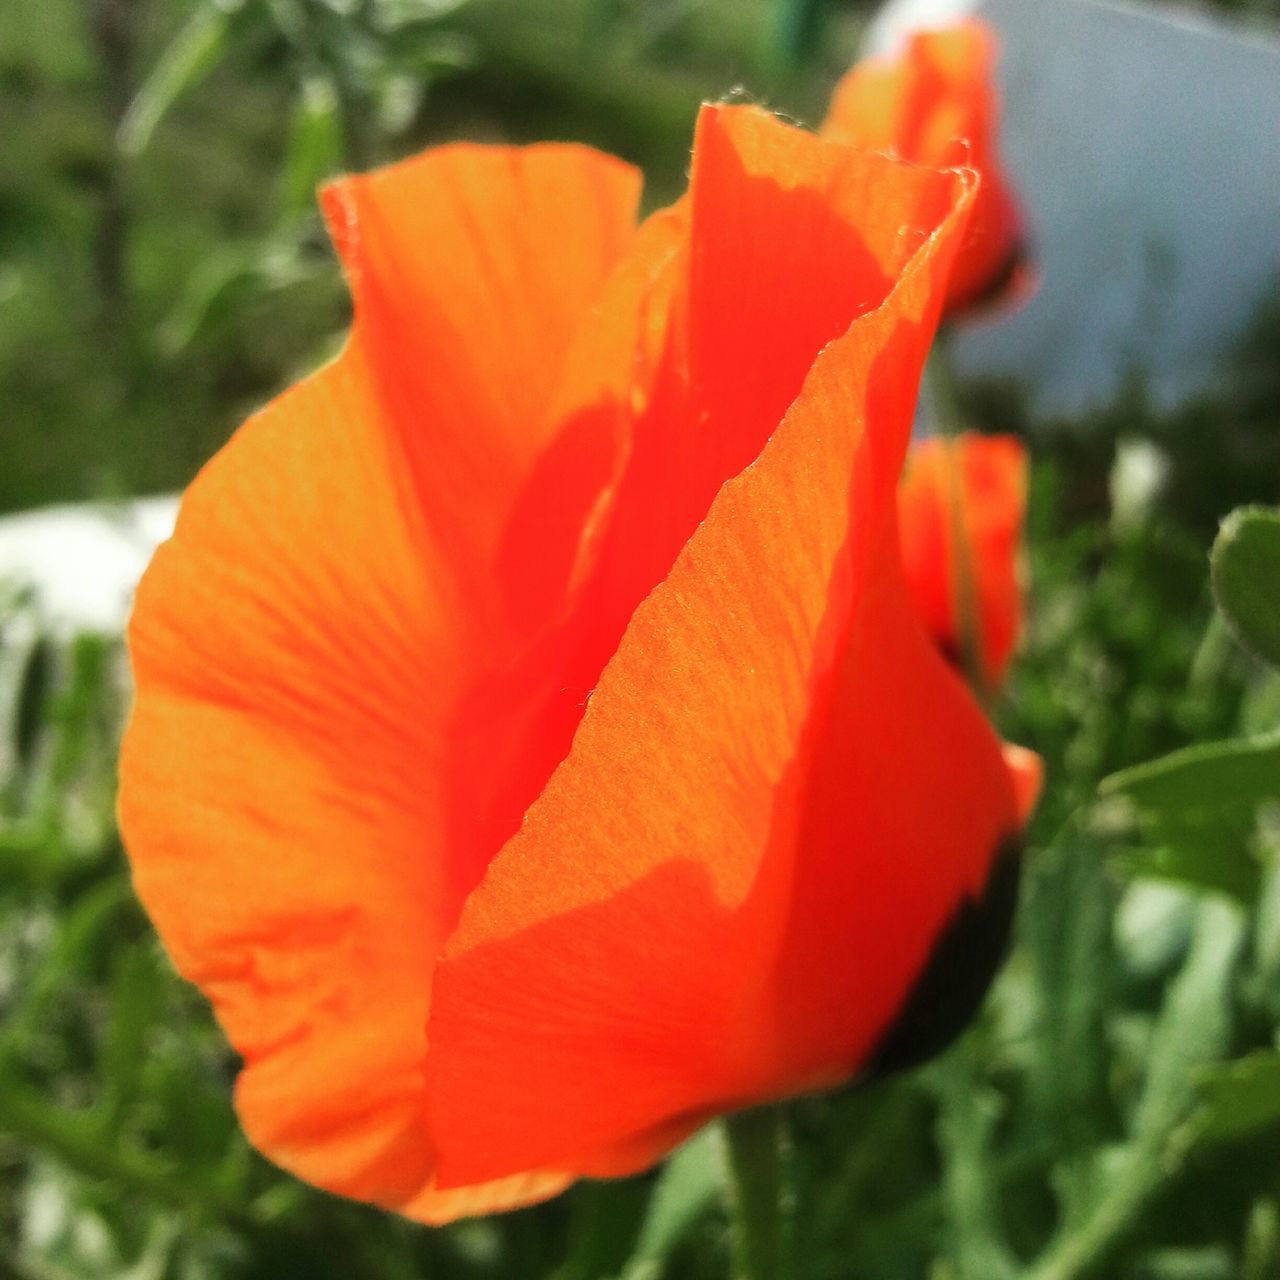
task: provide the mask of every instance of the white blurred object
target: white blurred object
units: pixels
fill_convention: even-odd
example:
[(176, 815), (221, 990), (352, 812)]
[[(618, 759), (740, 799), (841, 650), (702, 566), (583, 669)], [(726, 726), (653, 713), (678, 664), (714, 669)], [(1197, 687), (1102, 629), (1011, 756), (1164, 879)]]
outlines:
[(0, 519), (0, 584), (33, 590), (41, 613), (53, 628), (66, 631), (89, 630), (112, 633), (123, 629), (136, 583), (157, 545), (171, 534), (179, 501), (175, 494), (115, 504), (77, 504), (51, 507)]
[(1041, 279), (1038, 291), (1020, 313), (958, 334), (954, 352), (962, 375), (1013, 377), (1025, 386), (1038, 416), (1074, 416), (1113, 399), (1127, 373), (1143, 374), (1156, 406), (1169, 408), (1221, 379), (1225, 357), (1262, 300), (1280, 289), (1280, 34), (1194, 11), (1103, 4), (1087, 0), (985, 0), (899, 0), (884, 8), (871, 27), (867, 47), (882, 50), (900, 43), (908, 28), (945, 25), (965, 10), (978, 13), (1001, 34), (1002, 150), (1008, 174), (1021, 199)]
[(912, 31), (942, 27), (953, 23), (977, 11), (981, 6), (981, 0), (895, 0), (881, 8), (867, 26), (863, 42), (864, 51), (869, 54), (891, 53), (900, 48)]
[(1122, 438), (1117, 441), (1115, 457), (1109, 477), (1109, 486), (1112, 528), (1118, 532), (1136, 529), (1147, 520), (1168, 479), (1170, 468), (1169, 458), (1163, 450), (1152, 441), (1139, 438)]

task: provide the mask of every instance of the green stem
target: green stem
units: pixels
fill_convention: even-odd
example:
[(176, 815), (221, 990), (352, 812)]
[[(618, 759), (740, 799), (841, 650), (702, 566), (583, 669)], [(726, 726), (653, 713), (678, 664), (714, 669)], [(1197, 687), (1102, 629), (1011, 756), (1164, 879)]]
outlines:
[(781, 1109), (773, 1106), (731, 1114), (722, 1121), (728, 1177), (734, 1252), (734, 1280), (784, 1280), (789, 1271), (784, 1256), (782, 1151), (784, 1140), (784, 1124)]
[(821, 49), (824, 23), (827, 16), (828, 0), (775, 0), (770, 44), (765, 51), (765, 63), (767, 67), (791, 70), (812, 60), (815, 54)]
[(950, 437), (963, 430), (967, 416), (963, 411), (952, 351), (950, 331), (944, 326), (937, 330), (926, 364), (924, 382), (930, 415), (939, 434)]
[(942, 442), (949, 455), (948, 464), (945, 469), (947, 510), (950, 540), (953, 551), (952, 563), (954, 608), (959, 636), (960, 658), (966, 677), (983, 708), (990, 714), (993, 697), (986, 678), (982, 655), (981, 621), (978, 610), (976, 578), (972, 552), (972, 541), (966, 516), (963, 483), (963, 455), (954, 437), (944, 437)]
[(950, 345), (950, 335), (944, 330), (939, 330), (926, 367), (926, 384), (932, 411), (942, 443), (950, 455), (945, 474), (947, 481), (946, 501), (950, 542), (953, 549), (952, 586), (961, 662), (965, 675), (984, 709), (990, 713), (995, 694), (989, 686), (982, 658), (983, 650), (972, 543), (964, 506), (962, 456), (957, 439), (965, 424)]
[(1170, 1151), (1167, 1171), (1150, 1163), (1125, 1171), (1133, 1175), (1117, 1179), (1117, 1187), (1077, 1231), (1050, 1249), (1027, 1273), (1030, 1280), (1073, 1280), (1096, 1272), (1167, 1184), (1172, 1181), (1181, 1168), (1181, 1152)]

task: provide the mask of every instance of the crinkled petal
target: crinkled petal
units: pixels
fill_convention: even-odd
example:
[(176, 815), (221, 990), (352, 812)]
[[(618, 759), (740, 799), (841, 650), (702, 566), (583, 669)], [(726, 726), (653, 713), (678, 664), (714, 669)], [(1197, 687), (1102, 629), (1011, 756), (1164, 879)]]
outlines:
[(458, 144), (435, 149), (389, 168), (336, 181), (322, 193), (326, 217), (352, 286), (358, 325), (367, 338), (379, 395), (388, 403), (422, 511), (457, 572), (473, 572), (475, 591), (490, 590), (500, 541), (532, 469), (561, 426), (551, 406), (571, 344), (607, 279), (633, 242), (641, 176), (632, 167), (584, 147), (552, 144), (518, 148)]
[(724, 483), (752, 462), (799, 392), (815, 356), (859, 315), (878, 308), (905, 264), (945, 215), (949, 186), (936, 171), (901, 165), (821, 141), (752, 108), (706, 108), (698, 124), (688, 198), (646, 225), (631, 262), (615, 277), (609, 331), (576, 349), (569, 368), (597, 372), (571, 380), (568, 404), (581, 404), (546, 457), (560, 468), (560, 482), (542, 484), (546, 495), (584, 492), (572, 479), (594, 448), (606, 484), (598, 491), (584, 536), (555, 572), (571, 586), (564, 622), (535, 657), (545, 668), (536, 678), (522, 671), (524, 684), (546, 691), (498, 810), (523, 813), (567, 751), (588, 697), (640, 601), (665, 577)]
[(318, 1185), (433, 1220), (529, 1202), (560, 1190), (568, 1175), (525, 1166), (500, 1181), (437, 1192), (422, 1091), (425, 1032), (434, 958), (483, 862), (482, 838), (458, 839), (460, 819), (475, 804), (456, 744), (459, 709), (513, 645), (475, 568), (496, 555), (498, 535), (551, 433), (545, 422), (560, 364), (629, 237), (637, 178), (613, 160), (573, 146), (522, 151), (455, 148), (331, 188), (326, 203), (356, 295), (356, 329), (342, 356), (249, 421), (197, 479), (184, 499), (173, 539), (161, 548), (140, 587), (128, 636), (138, 692), (122, 752), (120, 817), (139, 892), (180, 971), (204, 990), (244, 1062), (236, 1103), (251, 1140), (279, 1163)]
[(945, 214), (946, 189), (933, 170), (886, 166), (883, 158), (828, 144), (751, 108), (704, 108), (697, 130), (689, 189), (686, 251), (671, 258), (655, 312), (665, 326), (662, 344), (652, 339), (633, 369), (633, 414), (628, 426), (626, 465), (613, 496), (607, 528), (577, 607), (594, 628), (598, 661), (611, 654), (636, 605), (665, 574), (707, 511), (721, 485), (754, 460), (802, 387), (816, 354), (859, 316), (880, 306), (898, 274)]
[[(888, 273), (887, 293), (814, 353), (760, 457), (723, 486), (664, 578), (639, 605), (592, 695), (569, 754), (468, 901), (437, 972), (428, 1051), (429, 1116), (442, 1186), (498, 1177), (518, 1166), (577, 1167), (594, 1153), (729, 1108), (846, 1076), (855, 1070), (923, 964), (934, 936), (961, 896), (979, 892), (1000, 838), (1016, 828), (1015, 796), (996, 740), (964, 687), (938, 656), (910, 606), (896, 553), (895, 494), (919, 374), (970, 195), (962, 175), (923, 172), (847, 152), (850, 171), (878, 192), (869, 205), (882, 218), (895, 183), (917, 193), (914, 211), (899, 190), (896, 223), (921, 229), (915, 255)], [(703, 116), (699, 144), (724, 149), (709, 181), (745, 227), (760, 219), (770, 234), (747, 240), (721, 288), (759, 310), (775, 284), (771, 255), (785, 243), (792, 272), (817, 276), (833, 261), (824, 236), (788, 236), (788, 200), (806, 221), (811, 193), (790, 167), (789, 131), (759, 115), (721, 109)], [(777, 139), (780, 173), (751, 148)]]

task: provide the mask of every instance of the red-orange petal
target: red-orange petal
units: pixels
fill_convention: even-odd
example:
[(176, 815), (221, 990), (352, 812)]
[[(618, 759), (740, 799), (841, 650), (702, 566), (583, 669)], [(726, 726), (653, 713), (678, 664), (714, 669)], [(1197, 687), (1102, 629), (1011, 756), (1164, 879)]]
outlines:
[[(729, 1107), (831, 1081), (854, 1072), (919, 969), (942, 922), (961, 897), (979, 891), (999, 839), (1016, 828), (1015, 797), (997, 742), (961, 683), (935, 653), (909, 603), (897, 558), (894, 496), (920, 371), (969, 199), (962, 176), (918, 171), (845, 151), (851, 202), (859, 180), (875, 184), (881, 211), (889, 188), (916, 190), (918, 212), (894, 223), (921, 228), (923, 244), (891, 273), (889, 291), (819, 353), (758, 458), (723, 486), (664, 578), (638, 607), (596, 687), (569, 754), (468, 902), (439, 967), (429, 1024), (428, 1103), (442, 1186), (496, 1177), (522, 1166), (573, 1167)], [(807, 279), (829, 262), (822, 239), (790, 235), (789, 213), (804, 226), (813, 191), (793, 182), (794, 133), (757, 112), (721, 108), (705, 112), (698, 139), (721, 159), (701, 174), (743, 226), (761, 226), (715, 289), (756, 315), (765, 313), (779, 243)]]
[(751, 463), (795, 397), (818, 350), (845, 330), (856, 316), (880, 306), (895, 277), (945, 214), (947, 187), (935, 171), (888, 164), (879, 157), (831, 145), (797, 129), (781, 133), (774, 118), (758, 110), (705, 111), (698, 126), (688, 199), (646, 227), (641, 239), (652, 243), (643, 274), (621, 273), (631, 293), (610, 318), (633, 317), (622, 341), (587, 348), (605, 370), (585, 420), (590, 432), (616, 439), (616, 462), (572, 567), (570, 610), (552, 648), (557, 669), (542, 681), (548, 693), (535, 743), (560, 743), (547, 764), (526, 771), (532, 781), (501, 807), (522, 812), (567, 750), (586, 697), (615, 649), (637, 605), (665, 575), (704, 516), (722, 483)]
[(505, 616), (489, 584), (500, 532), (550, 436), (550, 396), (569, 344), (629, 239), (637, 176), (616, 161), (577, 147), (519, 150), (453, 148), (331, 189), (326, 202), (356, 294), (356, 329), (341, 357), (247, 422), (185, 495), (173, 539), (159, 550), (139, 589), (128, 636), (138, 691), (121, 756), (120, 820), (139, 892), (180, 971), (203, 988), (244, 1062), (236, 1102), (248, 1135), (266, 1154), (311, 1182), (433, 1221), (528, 1202), (563, 1188), (567, 1172), (524, 1168), (501, 1180), (438, 1191), (424, 1110), (423, 1067), (432, 964), (478, 870), (476, 849), (453, 838), (460, 788), (454, 734), (460, 703), (519, 640), (494, 623)]
[[(587, 330), (573, 349), (557, 403), (567, 418), (509, 532), (516, 582), (536, 584), (542, 601), (557, 595), (545, 585), (547, 573), (571, 586), (559, 624), (467, 718), (467, 735), (487, 760), (504, 759), (507, 784), (481, 808), (500, 814), (522, 814), (567, 752), (585, 703), (638, 604), (666, 574), (724, 482), (752, 461), (796, 394), (816, 353), (858, 314), (879, 306), (897, 273), (945, 213), (947, 186), (934, 171), (895, 165), (780, 126), (763, 111), (706, 111), (696, 134), (689, 198), (646, 223), (626, 264), (610, 284), (598, 331)], [(557, 508), (590, 512), (586, 538), (532, 564), (525, 529), (549, 526)], [(527, 722), (516, 707), (527, 692), (531, 709)]]
[[(959, 664), (969, 642), (980, 660), (983, 680), (991, 690), (999, 685), (1021, 631), (1020, 545), (1026, 498), (1026, 453), (1016, 437), (966, 433), (954, 438), (934, 437), (916, 444), (910, 451), (899, 493), (902, 554), (907, 581), (922, 619), (942, 651)], [(957, 533), (964, 559), (956, 559)]]
[(683, 259), (672, 262), (666, 295), (665, 338), (632, 377), (641, 400), (630, 424), (628, 467), (618, 482), (593, 577), (577, 607), (593, 616), (607, 657), (638, 602), (663, 577), (705, 513), (721, 484), (755, 459), (799, 390), (818, 350), (845, 331), (853, 319), (880, 306), (898, 274), (945, 214), (946, 189), (935, 173), (897, 167), (890, 182), (881, 158), (830, 145), (797, 129), (781, 135), (776, 119), (759, 110), (703, 110), (696, 135), (688, 201), (687, 245)]
[(1010, 297), (1030, 280), (1020, 269), (1022, 250), (1022, 219), (999, 159), (997, 142), (999, 108), (993, 73), (997, 40), (988, 25), (971, 18), (949, 28), (914, 33), (900, 55), (867, 59), (855, 65), (836, 85), (822, 135), (854, 145), (889, 150), (909, 160), (932, 165), (965, 162), (983, 176), (967, 238), (957, 257), (947, 295), (946, 312), (956, 314), (995, 295)]
[(458, 573), (473, 573), (472, 592), (491, 591), (499, 582), (493, 566), (513, 508), (538, 460), (562, 425), (551, 406), (571, 344), (610, 274), (632, 245), (641, 179), (633, 167), (582, 146), (550, 144), (519, 148), (454, 144), (371, 173), (343, 178), (322, 192), (326, 219), (350, 280), (358, 327), (364, 335), (379, 396), (388, 404), (420, 507)]
[(1043, 761), (1038, 754), (1028, 749), (1012, 743), (1003, 743), (1003, 752), (1005, 763), (1012, 779), (1017, 807), (1019, 825), (1025, 827), (1029, 822), (1042, 790), (1044, 775)]

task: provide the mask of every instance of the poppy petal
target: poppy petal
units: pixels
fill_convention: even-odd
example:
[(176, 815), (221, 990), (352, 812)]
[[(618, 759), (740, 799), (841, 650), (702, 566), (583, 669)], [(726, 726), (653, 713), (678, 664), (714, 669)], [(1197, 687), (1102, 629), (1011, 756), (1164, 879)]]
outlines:
[(477, 872), (474, 851), (450, 840), (450, 806), (457, 804), (452, 734), (460, 700), (496, 659), (492, 607), (468, 571), (487, 554), (550, 433), (543, 420), (572, 335), (630, 238), (637, 177), (620, 163), (573, 146), (521, 152), (458, 148), (331, 188), (326, 203), (356, 294), (356, 328), (341, 357), (254, 417), (201, 473), (184, 499), (173, 539), (160, 549), (139, 588), (129, 638), (138, 693), (121, 756), (120, 820), (139, 892), (180, 971), (204, 990), (243, 1061), (236, 1106), (255, 1145), (309, 1182), (434, 1220), (527, 1202), (562, 1188), (564, 1173), (520, 1170), (515, 1179), (436, 1194), (423, 1099), (424, 1034), (434, 959)]
[[(585, 702), (639, 602), (664, 578), (724, 482), (752, 462), (798, 392), (815, 355), (857, 316), (878, 306), (908, 259), (945, 215), (952, 179), (824, 142), (753, 108), (706, 108), (699, 119), (688, 199), (646, 224), (632, 261), (618, 272), (610, 336), (587, 343), (572, 368), (589, 355), (604, 372), (575, 385), (570, 399), (591, 407), (585, 418), (573, 417), (546, 457), (571, 444), (574, 464), (606, 438), (615, 464), (595, 497), (587, 535), (571, 555), (569, 614), (547, 650), (550, 666), (524, 682), (546, 691), (506, 795), (493, 808), (522, 814), (567, 751)], [(580, 490), (573, 483), (547, 484), (546, 497)], [(486, 751), (495, 736), (485, 728)], [(536, 570), (518, 577), (535, 582)]]
[(594, 669), (575, 682), (590, 687), (639, 601), (666, 574), (723, 483), (753, 461), (797, 394), (818, 350), (845, 331), (853, 319), (881, 304), (898, 273), (944, 216), (949, 187), (935, 171), (898, 166), (889, 171), (882, 158), (828, 144), (751, 108), (703, 108), (696, 133), (688, 203), (688, 242), (683, 258), (671, 261), (664, 293), (666, 340), (631, 377), (644, 391), (630, 423), (626, 472), (619, 479), (594, 572), (576, 606), (595, 630)]
[(419, 1190), (430, 1175), (431, 1153), (421, 1137), (421, 1027), (433, 954), (442, 936), (447, 862), (431, 836), (437, 825), (432, 762), (439, 759), (440, 688), (461, 680), (460, 657), (443, 630), (450, 620), (465, 634), (465, 618), (448, 582), (431, 581), (421, 565), (422, 536), (410, 500), (394, 477), (379, 409), (352, 351), (251, 420), (201, 474), (185, 497), (173, 539), (161, 547), (138, 590), (129, 638), (138, 694), (122, 750), (120, 816), (137, 888), (178, 969), (205, 991), (246, 1066), (238, 1085), (240, 1114), (254, 1142), (285, 1166), (329, 1188), (394, 1205)]
[(1038, 801), (1043, 784), (1044, 767), (1042, 759), (1037, 753), (1015, 744), (1005, 743), (1003, 747), (1004, 758), (1013, 784), (1020, 826), (1027, 826)]
[(641, 177), (632, 167), (582, 146), (549, 144), (514, 149), (459, 144), (435, 149), (390, 168), (338, 180), (323, 191), (322, 204), (354, 296), (357, 327), (366, 335), (380, 395), (390, 404), (419, 500), (456, 567), (478, 571), (474, 589), (495, 579), (491, 565), (514, 503), (560, 423), (550, 406), (571, 342), (610, 273), (633, 243)]
[[(799, 391), (814, 356), (859, 314), (880, 305), (900, 269), (945, 214), (952, 179), (823, 142), (754, 108), (708, 108), (698, 122), (688, 198), (647, 222), (626, 262), (611, 281), (597, 332), (589, 328), (574, 345), (556, 402), (566, 424), (545, 456), (533, 490), (523, 495), (509, 531), (509, 582), (532, 590), (517, 611), (529, 620), (559, 596), (551, 582), (569, 584), (562, 624), (469, 708), (464, 731), (479, 759), (503, 759), (496, 791), (477, 806), (481, 812), (519, 817), (566, 754), (586, 701), (639, 602), (664, 577), (725, 481), (750, 463)], [(586, 517), (587, 536), (548, 556), (546, 531), (565, 509)], [(528, 720), (512, 710), (528, 705)]]
[[(894, 495), (921, 366), (969, 198), (963, 178), (845, 154), (883, 189), (896, 181), (925, 182), (937, 215), (916, 255), (896, 271), (891, 291), (823, 349), (760, 457), (722, 488), (665, 579), (640, 604), (592, 696), (568, 756), (468, 901), (436, 973), (427, 1064), (429, 1118), (443, 1187), (543, 1165), (578, 1167), (600, 1148), (618, 1149), (644, 1134), (852, 1072), (927, 955), (929, 941), (961, 894), (979, 890), (999, 836), (1015, 825), (1013, 792), (995, 738), (960, 683), (935, 654), (909, 604), (894, 546)], [(792, 244), (780, 199), (787, 173), (759, 183), (741, 163), (718, 172), (746, 223), (757, 200), (774, 218), (754, 249), (767, 261), (778, 242)], [(830, 864), (837, 834), (849, 867), (827, 916), (796, 885), (800, 865), (815, 856)], [(817, 979), (803, 928), (834, 929), (838, 918), (851, 935), (872, 934), (879, 947), (837, 946), (837, 962), (852, 967)], [(796, 1017), (774, 979), (779, 967), (844, 996), (838, 1035), (811, 1020), (831, 1016), (830, 1000), (799, 999), (811, 1017)], [(813, 768), (830, 735), (863, 741), (841, 795)], [(771, 276), (748, 251), (738, 262), (732, 287)], [(722, 128), (733, 141), (736, 111), (705, 115), (699, 136)], [(856, 968), (866, 954), (885, 955), (898, 967), (885, 973)], [(883, 870), (896, 859), (908, 864), (901, 893)], [(902, 940), (885, 947), (885, 921), (901, 914)], [(796, 838), (810, 828), (831, 847), (799, 848)], [(820, 239), (803, 269), (818, 273), (826, 261)], [(857, 866), (867, 857), (873, 887), (860, 893)], [(878, 757), (877, 734), (894, 750)]]

